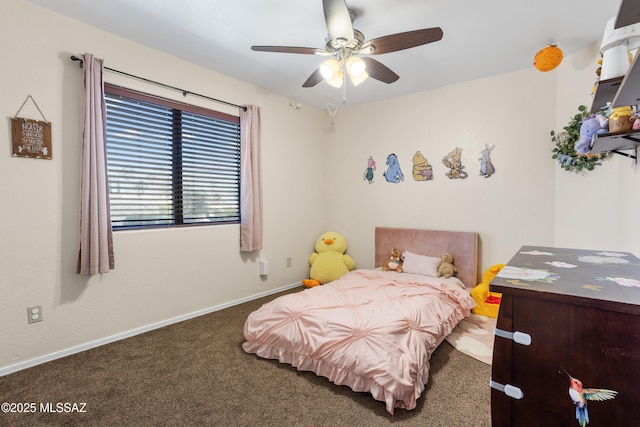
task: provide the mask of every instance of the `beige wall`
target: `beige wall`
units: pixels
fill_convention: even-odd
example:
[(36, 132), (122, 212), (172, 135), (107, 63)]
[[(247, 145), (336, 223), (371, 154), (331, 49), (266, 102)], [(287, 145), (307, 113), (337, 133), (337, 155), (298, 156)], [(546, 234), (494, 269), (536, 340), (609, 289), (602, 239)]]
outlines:
[[(332, 163), (338, 166), (329, 181), (330, 200), (334, 201), (329, 222), (339, 224), (352, 236), (357, 233), (355, 256), (366, 261), (372, 260), (373, 238), (371, 231), (375, 225), (401, 226), (479, 232), (482, 245), (482, 264), (485, 268), (499, 262), (506, 262), (522, 244), (552, 245), (554, 237), (554, 164), (550, 158), (551, 143), (548, 134), (554, 120), (554, 102), (555, 77), (537, 72), (533, 69), (451, 86), (445, 88), (345, 110), (338, 114), (337, 132), (330, 142)], [(468, 174), (466, 179), (450, 179), (444, 174), (448, 171), (441, 159), (456, 147), (462, 148), (462, 161)], [(431, 181), (415, 181), (412, 176), (412, 156), (419, 150), (433, 167), (435, 178)], [(398, 154), (405, 177), (404, 183), (387, 183), (382, 175), (386, 168), (386, 158), (389, 153)], [(480, 152), (486, 145), (495, 146), (490, 156), (497, 172), (489, 178), (480, 177)], [(376, 180), (370, 185), (363, 182), (362, 175), (369, 154), (377, 161)], [(342, 214), (358, 210), (359, 216)]]
[[(4, 40), (5, 59), (0, 70), (0, 109), (5, 118), (0, 127), (5, 152), (0, 158), (0, 269), (1, 273), (0, 316), (0, 372), (28, 364), (30, 360), (127, 333), (295, 284), (308, 274), (307, 257), (317, 234), (324, 228), (325, 216), (321, 209), (300, 209), (314, 204), (316, 199), (309, 189), (317, 186), (319, 177), (304, 173), (310, 159), (324, 158), (322, 112), (309, 108), (296, 110), (280, 97), (267, 94), (252, 86), (200, 68), (18, 0), (6, 0), (0, 3), (0, 39)], [(68, 57), (88, 51), (104, 59), (106, 66), (237, 104), (260, 104), (262, 117), (265, 237), (262, 256), (270, 262), (270, 273), (265, 280), (258, 275), (258, 254), (244, 255), (239, 254), (239, 226), (233, 225), (166, 230), (115, 232), (116, 269), (111, 273), (90, 278), (76, 275), (81, 118), (82, 70)], [(15, 158), (10, 155), (10, 120), (30, 93), (52, 124), (53, 160)], [(104, 80), (182, 100), (182, 93), (167, 91), (107, 72)], [(26, 307), (42, 304), (44, 322), (28, 325)], [(186, 101), (237, 114), (237, 110), (189, 96)], [(21, 113), (21, 117), (39, 118), (36, 108), (29, 102)], [(294, 258), (292, 267), (286, 268), (287, 256)]]
[[(0, 335), (0, 375), (45, 360), (296, 284), (308, 274), (307, 259), (317, 235), (329, 228), (346, 234), (350, 253), (361, 268), (373, 266), (373, 229), (376, 225), (476, 231), (481, 234), (482, 268), (507, 260), (523, 244), (580, 246), (632, 251), (640, 255), (635, 217), (640, 201), (632, 195), (638, 187), (638, 169), (632, 161), (617, 156), (589, 175), (568, 174), (552, 162), (549, 130), (561, 128), (578, 104), (587, 102), (598, 52), (593, 49), (566, 59), (557, 71), (543, 74), (531, 69), (338, 111), (332, 133), (327, 112), (307, 107), (295, 111), (284, 99), (254, 87), (198, 67), (41, 9), (21, 0), (5, 0), (0, 3), (0, 38), (5, 41), (5, 63), (0, 69), (0, 109), (7, 119), (0, 124), (6, 151), (0, 158), (0, 271)], [(102, 276), (88, 278), (75, 275), (78, 232), (78, 191), (82, 71), (68, 56), (88, 52), (105, 59), (107, 66), (239, 104), (259, 104), (262, 110), (265, 247), (261, 254), (239, 255), (237, 225), (168, 230), (115, 232), (116, 270)], [(53, 161), (11, 158), (9, 120), (30, 93), (53, 125)], [(440, 159), (456, 146), (463, 148), (463, 162), (470, 177), (464, 180), (449, 180)], [(411, 176), (411, 157), (419, 149), (434, 167), (435, 180), (416, 183)], [(382, 177), (387, 154), (398, 154), (406, 180), (399, 184), (386, 183)], [(495, 146), (492, 157), (497, 173), (486, 179), (479, 176), (479, 156), (485, 145)], [(183, 96), (106, 73), (105, 80), (182, 100)], [(26, 306), (43, 305), (45, 321), (27, 326)], [(378, 161), (374, 185), (366, 183), (362, 177), (370, 154)], [(265, 280), (258, 275), (257, 259), (260, 255), (270, 261), (271, 272)], [(29, 103), (20, 116), (38, 118), (38, 111)], [(191, 97), (191, 103), (225, 109)], [(287, 269), (285, 259), (291, 255), (294, 265)]]
[[(640, 256), (640, 229), (638, 225), (638, 214), (640, 210), (640, 198), (637, 193), (640, 186), (640, 170), (635, 161), (620, 155), (615, 154), (604, 160), (602, 165), (587, 173), (569, 173), (559, 168), (555, 168), (555, 220), (556, 228), (554, 245), (562, 247), (574, 247), (628, 251)], [(558, 85), (556, 101), (556, 129), (561, 129), (577, 111), (577, 106), (581, 104), (591, 107), (590, 95), (596, 77), (594, 65), (598, 47), (594, 45), (589, 49), (569, 58), (559, 70), (562, 84)]]

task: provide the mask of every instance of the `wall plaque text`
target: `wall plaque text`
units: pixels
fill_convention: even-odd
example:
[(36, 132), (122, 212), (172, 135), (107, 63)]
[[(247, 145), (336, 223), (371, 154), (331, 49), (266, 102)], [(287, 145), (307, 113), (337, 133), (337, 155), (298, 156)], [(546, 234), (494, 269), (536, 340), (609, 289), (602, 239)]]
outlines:
[(48, 159), (52, 159), (51, 126), (50, 122), (14, 117), (12, 120), (12, 140), (13, 156), (20, 157), (26, 157)]

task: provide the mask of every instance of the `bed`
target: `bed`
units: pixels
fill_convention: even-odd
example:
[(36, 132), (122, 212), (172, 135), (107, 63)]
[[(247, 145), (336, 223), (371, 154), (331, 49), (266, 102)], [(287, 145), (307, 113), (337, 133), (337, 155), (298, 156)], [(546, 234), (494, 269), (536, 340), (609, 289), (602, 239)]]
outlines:
[[(478, 234), (465, 232), (377, 227), (375, 231), (375, 269), (356, 269), (330, 283), (276, 298), (249, 315), (245, 323), (243, 350), (263, 358), (275, 359), (305, 371), (311, 371), (339, 385), (346, 385), (356, 392), (368, 392), (377, 400), (385, 402), (386, 410), (392, 415), (396, 408), (413, 410), (428, 380), (431, 354), (460, 321), (469, 314), (475, 303), (469, 292), (478, 281)], [(435, 277), (432, 264), (446, 252), (453, 254), (457, 275), (447, 279)], [(405, 266), (410, 271), (401, 273), (381, 270), (394, 247), (405, 252)]]

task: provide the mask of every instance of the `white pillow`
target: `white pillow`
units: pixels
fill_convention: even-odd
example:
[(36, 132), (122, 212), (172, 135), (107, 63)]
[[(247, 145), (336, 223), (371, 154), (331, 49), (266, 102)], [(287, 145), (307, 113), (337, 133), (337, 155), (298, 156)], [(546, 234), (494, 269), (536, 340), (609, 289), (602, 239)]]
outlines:
[(429, 276), (436, 277), (438, 265), (441, 261), (441, 258), (416, 254), (408, 251), (404, 251), (403, 254), (404, 259), (402, 267), (405, 273), (419, 274)]

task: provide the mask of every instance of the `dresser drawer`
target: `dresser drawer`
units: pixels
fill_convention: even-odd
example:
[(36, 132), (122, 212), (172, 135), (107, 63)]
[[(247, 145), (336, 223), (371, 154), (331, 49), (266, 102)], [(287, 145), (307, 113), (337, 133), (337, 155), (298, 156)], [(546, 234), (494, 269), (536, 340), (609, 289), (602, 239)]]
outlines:
[[(626, 262), (619, 265), (581, 265), (572, 260), (581, 258), (589, 260), (596, 255), (589, 251), (549, 248), (524, 247), (506, 266), (526, 266), (521, 270), (533, 277), (543, 277), (534, 270), (545, 271), (554, 279), (539, 282), (497, 277), (490, 290), (503, 293), (496, 327), (491, 382), (491, 406), (493, 426), (577, 426), (576, 407), (569, 394), (570, 382), (569, 374), (582, 382), (584, 388), (613, 390), (617, 393), (611, 399), (587, 401), (589, 426), (618, 426), (636, 425), (640, 419), (640, 394), (636, 391), (640, 373), (640, 308), (637, 302), (640, 290), (623, 286), (633, 282), (632, 278), (640, 278), (640, 261), (632, 254), (624, 254)], [(549, 267), (562, 255), (561, 268), (555, 270)], [(553, 253), (553, 259), (529, 255)]]

